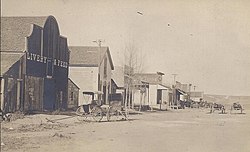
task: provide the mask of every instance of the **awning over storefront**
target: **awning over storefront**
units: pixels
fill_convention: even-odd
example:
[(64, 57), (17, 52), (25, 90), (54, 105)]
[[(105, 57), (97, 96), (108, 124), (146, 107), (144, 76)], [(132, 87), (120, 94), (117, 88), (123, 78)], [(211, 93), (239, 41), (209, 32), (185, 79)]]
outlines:
[(169, 90), (170, 88), (160, 84), (158, 86), (157, 84), (157, 89), (164, 90)]
[(186, 95), (188, 94), (183, 91), (179, 89), (176, 89), (179, 93), (185, 96), (188, 96)]

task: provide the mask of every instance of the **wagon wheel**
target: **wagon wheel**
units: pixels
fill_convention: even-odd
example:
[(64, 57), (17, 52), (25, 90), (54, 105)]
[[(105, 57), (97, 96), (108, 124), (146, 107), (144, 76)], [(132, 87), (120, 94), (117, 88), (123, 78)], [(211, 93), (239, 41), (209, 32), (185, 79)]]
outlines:
[(76, 113), (75, 111), (76, 115), (81, 116), (83, 116), (85, 112), (84, 111), (83, 106), (79, 106), (76, 111)]
[(119, 117), (119, 112), (112, 107), (110, 107), (107, 113), (107, 120), (109, 121), (113, 120), (117, 120)]
[(87, 113), (84, 112), (83, 106), (79, 106), (76, 111), (77, 112), (75, 112), (78, 117), (76, 118), (80, 121), (87, 121)]
[(83, 116), (78, 116), (77, 119), (79, 121), (84, 121), (88, 122), (89, 120), (88, 119), (88, 115), (86, 114), (81, 115)]
[(102, 120), (103, 116), (103, 110), (99, 107), (96, 106), (95, 108), (94, 106), (91, 112), (91, 114), (94, 120), (98, 122), (100, 122)]
[(129, 114), (129, 113), (128, 109), (125, 109), (124, 111), (125, 115), (124, 113), (125, 117), (125, 119), (128, 120)]

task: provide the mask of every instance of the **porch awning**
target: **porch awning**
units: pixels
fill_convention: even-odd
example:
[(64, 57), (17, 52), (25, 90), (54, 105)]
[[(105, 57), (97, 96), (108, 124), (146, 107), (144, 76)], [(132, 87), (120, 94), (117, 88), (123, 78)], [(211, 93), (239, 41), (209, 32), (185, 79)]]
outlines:
[(87, 90), (83, 90), (82, 93), (85, 94), (103, 94), (103, 92), (101, 91), (97, 91)]
[(179, 93), (183, 95), (187, 95), (185, 92), (179, 89), (176, 89)]
[(157, 84), (157, 89), (162, 90), (169, 90), (169, 88), (159, 84), (158, 86)]

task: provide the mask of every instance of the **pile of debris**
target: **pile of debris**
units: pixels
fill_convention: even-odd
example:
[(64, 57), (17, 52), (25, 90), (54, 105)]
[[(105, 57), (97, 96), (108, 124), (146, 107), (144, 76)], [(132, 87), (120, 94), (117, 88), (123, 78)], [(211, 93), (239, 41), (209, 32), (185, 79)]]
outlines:
[(24, 114), (22, 112), (8, 113), (3, 112), (0, 108), (0, 122), (4, 121), (11, 122), (9, 121), (14, 121), (18, 119), (23, 119), (24, 118)]

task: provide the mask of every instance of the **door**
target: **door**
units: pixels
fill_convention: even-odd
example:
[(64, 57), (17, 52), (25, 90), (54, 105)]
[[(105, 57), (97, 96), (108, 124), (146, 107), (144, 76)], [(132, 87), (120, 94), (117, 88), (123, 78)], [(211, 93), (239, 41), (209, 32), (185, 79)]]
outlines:
[(158, 88), (157, 93), (157, 104), (161, 104), (162, 100), (162, 90), (159, 90)]
[(44, 81), (44, 91), (43, 110), (48, 110), (50, 111), (55, 110), (56, 106), (56, 96), (55, 87), (56, 89), (55, 84), (55, 80), (53, 79), (49, 79), (45, 78)]
[(103, 86), (103, 104), (106, 104), (106, 86)]

